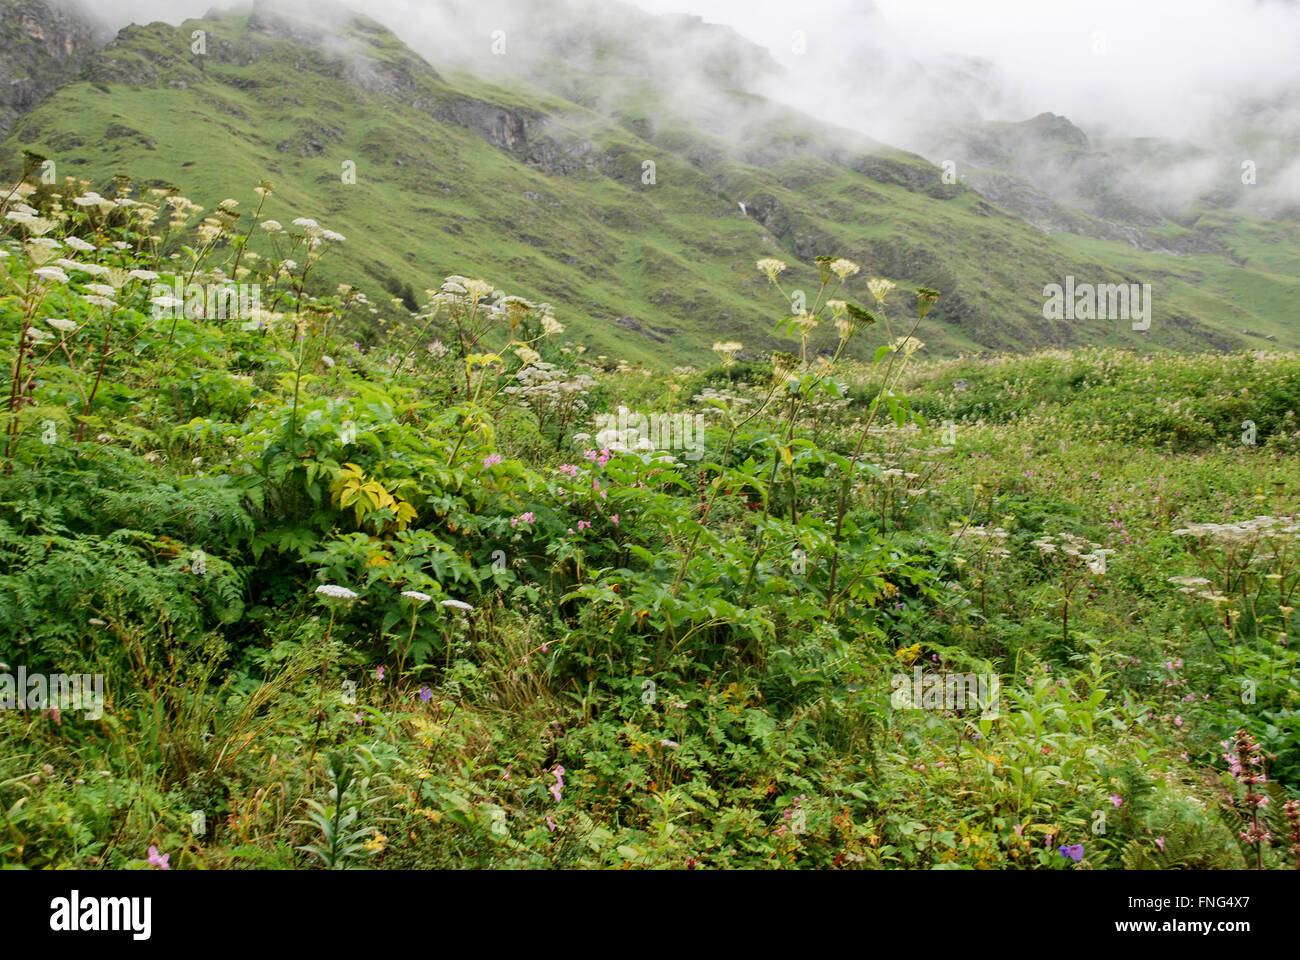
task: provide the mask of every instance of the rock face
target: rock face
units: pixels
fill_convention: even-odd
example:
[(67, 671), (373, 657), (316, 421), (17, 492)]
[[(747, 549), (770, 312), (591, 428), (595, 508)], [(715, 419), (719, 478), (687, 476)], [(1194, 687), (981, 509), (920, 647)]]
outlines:
[(8, 134), (15, 119), (31, 109), (58, 86), (77, 77), (86, 58), (104, 45), (112, 33), (94, 20), (77, 3), (66, 0), (0, 0), (0, 137)]

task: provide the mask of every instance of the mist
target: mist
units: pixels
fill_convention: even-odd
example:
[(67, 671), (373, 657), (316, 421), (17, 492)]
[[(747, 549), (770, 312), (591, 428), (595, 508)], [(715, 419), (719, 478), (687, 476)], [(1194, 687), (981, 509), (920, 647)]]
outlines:
[[(1248, 160), (1261, 169), (1260, 203), (1300, 201), (1300, 6), (1293, 0), (1143, 0), (1062, 0), (1048, 4), (1030, 0), (805, 0), (634, 0), (632, 6), (574, 0), (543, 4), (521, 0), (393, 0), (378, 8), (352, 7), (384, 24), (437, 68), (456, 67), (496, 80), (513, 73), (555, 89), (553, 57), (557, 47), (572, 66), (590, 68), (597, 37), (625, 37), (628, 74), (653, 73), (666, 110), (705, 123), (721, 137), (735, 136), (734, 102), (719, 97), (719, 86), (738, 86), (884, 143), (915, 151), (938, 165), (949, 158), (944, 130), (985, 121), (1020, 122), (1043, 113), (1062, 114), (1086, 132), (1095, 150), (1105, 150), (1120, 138), (1162, 138), (1177, 146), (1144, 158), (1140, 189), (1163, 207), (1175, 207), (1223, 184), (1227, 175)], [(94, 4), (94, 14), (113, 27), (156, 19), (176, 23), (224, 5), (210, 0), (107, 0)], [(720, 52), (746, 48), (734, 35), (757, 45), (744, 61), (718, 76)], [(499, 28), (510, 40), (506, 57), (489, 54), (490, 35)], [(687, 29), (679, 16), (701, 19), (715, 30)], [(320, 5), (304, 2), (302, 9), (320, 20)], [(566, 17), (547, 16), (551, 9), (567, 10)]]

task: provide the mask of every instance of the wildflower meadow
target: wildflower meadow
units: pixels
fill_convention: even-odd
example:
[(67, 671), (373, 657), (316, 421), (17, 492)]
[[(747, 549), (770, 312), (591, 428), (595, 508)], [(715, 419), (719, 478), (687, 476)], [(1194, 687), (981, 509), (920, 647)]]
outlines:
[(1290, 353), (1143, 354), (1100, 347), (935, 359), (924, 347), (939, 292), (898, 284), (832, 251), (806, 263), (758, 257), (754, 271), (787, 349), (763, 352), (731, 339), (670, 370), (598, 356), (566, 331), (566, 307), (510, 295), (508, 277), (432, 277), (414, 307), (311, 279), (353, 243), (313, 210), (288, 210), (269, 180), (208, 210), (172, 189), (25, 177), (5, 187), (0, 205), (0, 354), (6, 379), (0, 485), (0, 867), (122, 870), (499, 868), (1200, 870), (1300, 868), (1300, 722), (1294, 637), (1300, 577), (1300, 360)]

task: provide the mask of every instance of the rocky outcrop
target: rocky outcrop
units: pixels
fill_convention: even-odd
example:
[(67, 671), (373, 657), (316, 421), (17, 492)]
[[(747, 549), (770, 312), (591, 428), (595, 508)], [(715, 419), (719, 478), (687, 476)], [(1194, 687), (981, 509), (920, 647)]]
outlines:
[(0, 137), (8, 135), (15, 119), (30, 110), (55, 88), (78, 77), (86, 59), (108, 41), (109, 31), (72, 0), (0, 0)]

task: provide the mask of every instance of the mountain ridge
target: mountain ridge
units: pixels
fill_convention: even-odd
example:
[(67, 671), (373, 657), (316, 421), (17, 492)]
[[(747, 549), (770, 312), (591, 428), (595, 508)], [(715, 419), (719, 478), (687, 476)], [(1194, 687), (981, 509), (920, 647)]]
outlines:
[[(605, 100), (624, 112), (615, 118), (516, 80), (507, 86), (429, 63), (379, 22), (348, 12), (345, 34), (320, 29), (259, 2), (246, 12), (211, 11), (206, 20), (128, 26), (84, 65), (82, 79), (68, 82), (18, 122), (8, 144), (42, 153), (100, 185), (119, 172), (150, 185), (175, 185), (209, 205), (272, 176), (294, 215), (320, 215), (352, 239), (348, 258), (322, 275), (328, 282), (381, 283), (392, 295), (432, 287), (445, 273), (479, 273), (571, 311), (574, 334), (597, 349), (650, 363), (696, 359), (716, 339), (740, 339), (756, 354), (784, 343), (769, 331), (782, 306), (752, 267), (762, 255), (788, 258), (799, 282), (812, 283), (811, 258), (821, 254), (849, 256), (871, 273), (944, 293), (926, 341), (937, 354), (1102, 343), (1150, 349), (1233, 348), (1252, 342), (1240, 329), (1294, 344), (1274, 303), (1286, 302), (1297, 286), (1283, 271), (1254, 275), (1268, 299), (1252, 308), (1205, 290), (1205, 281), (1241, 283), (1211, 250), (1196, 251), (1204, 260), (1121, 247), (1125, 238), (1044, 235), (1041, 229), (967, 185), (944, 182), (941, 171), (923, 158), (829, 126), (743, 91), (716, 90), (718, 122), (702, 127), (673, 119), (632, 77)], [(1042, 287), (1071, 273), (1099, 282), (1168, 282), (1159, 324), (1145, 337), (1120, 326), (1086, 329), (1042, 320)], [(356, 162), (360, 189), (339, 185), (339, 163)], [(190, 35), (207, 29), (207, 54), (190, 53)], [(639, 124), (636, 109), (668, 121)], [(647, 161), (654, 163), (654, 183), (642, 183)]]

